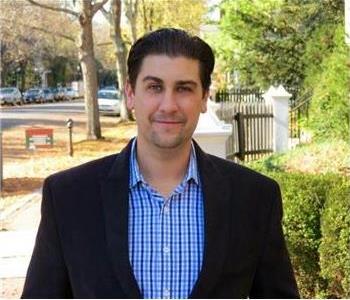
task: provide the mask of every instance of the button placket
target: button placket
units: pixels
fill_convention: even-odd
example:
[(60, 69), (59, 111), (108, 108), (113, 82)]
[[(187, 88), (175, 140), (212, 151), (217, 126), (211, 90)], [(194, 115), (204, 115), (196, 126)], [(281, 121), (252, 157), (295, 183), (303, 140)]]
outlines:
[(163, 223), (162, 221), (163, 227), (163, 238), (162, 251), (164, 279), (163, 290), (163, 298), (168, 299), (171, 297), (171, 289), (170, 291), (171, 285), (170, 278), (169, 273), (170, 275), (171, 261), (170, 262), (171, 254), (171, 231), (170, 214), (170, 210), (171, 198), (164, 200), (162, 210), (163, 212), (162, 217)]
[(170, 289), (169, 288), (165, 288), (163, 292), (163, 299), (170, 299)]
[(156, 270), (155, 274), (156, 274), (154, 286), (155, 292), (155, 298), (163, 298), (164, 292), (164, 288), (167, 285), (162, 285), (160, 279), (164, 273), (163, 245), (164, 243), (166, 227), (165, 220), (162, 212), (164, 207), (164, 198), (158, 193), (154, 190), (151, 190), (151, 195), (157, 206), (158, 210), (158, 217), (159, 223), (156, 225), (160, 226), (156, 229), (157, 234), (156, 237), (156, 242), (155, 244), (159, 246), (156, 257), (155, 271)]

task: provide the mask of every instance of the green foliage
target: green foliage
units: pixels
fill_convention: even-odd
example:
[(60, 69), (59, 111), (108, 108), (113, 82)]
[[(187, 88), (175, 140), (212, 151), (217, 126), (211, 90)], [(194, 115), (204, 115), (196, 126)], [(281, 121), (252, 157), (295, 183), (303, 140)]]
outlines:
[[(265, 87), (277, 82), (289, 85), (302, 85), (310, 63), (314, 66), (313, 62), (317, 60), (321, 62), (324, 55), (332, 45), (325, 42), (320, 48), (308, 43), (314, 39), (314, 32), (318, 31), (320, 27), (329, 28), (329, 32), (338, 24), (343, 24), (344, 5), (342, 0), (321, 1), (317, 0), (304, 1), (300, 0), (261, 0), (253, 1), (237, 0), (235, 1), (223, 1), (220, 7), (223, 13), (220, 25), (222, 36), (218, 36), (212, 43), (220, 56), (222, 62), (227, 61), (226, 68), (232, 71), (239, 71), (241, 84), (248, 85), (258, 85)], [(237, 43), (235, 49), (227, 49), (226, 44)]]
[(329, 191), (323, 214), (321, 220), (321, 229), (323, 237), (319, 249), (320, 257), (321, 275), (328, 280), (327, 296), (333, 298), (350, 298), (350, 185), (349, 180), (339, 180)]
[(334, 173), (340, 175), (350, 176), (350, 145), (344, 141), (333, 139), (328, 139), (330, 140), (316, 143), (306, 144), (301, 144), (289, 151), (282, 153), (275, 153), (256, 161), (250, 162), (248, 164), (251, 168), (259, 170), (274, 171), (296, 172), (300, 173), (321, 174)]
[(220, 22), (221, 33), (212, 39), (211, 43), (214, 47), (220, 63), (226, 65), (220, 69), (240, 73), (240, 85), (267, 87), (275, 83), (298, 86), (303, 90), (312, 92), (311, 107), (309, 114), (310, 119), (302, 121), (302, 127), (312, 132), (317, 140), (337, 138), (349, 141), (350, 107), (350, 69), (349, 48), (344, 43), (344, 2), (340, 0), (329, 0), (325, 1), (313, 0), (308, 1), (300, 0), (262, 0), (252, 1), (238, 0), (236, 1), (223, 1), (221, 5), (223, 16)]
[(249, 164), (253, 169), (273, 178), (280, 184), (283, 198), (284, 212), (283, 226), (287, 243), (302, 298), (314, 298), (321, 297), (344, 298), (349, 297), (350, 290), (350, 184), (347, 177), (329, 173), (321, 175), (296, 172), (291, 173), (285, 172), (287, 159), (293, 156), (286, 154), (280, 154)]
[(347, 141), (349, 140), (350, 105), (349, 101), (350, 87), (349, 50), (344, 41), (344, 26), (341, 24), (337, 26), (333, 39), (333, 43), (329, 39), (326, 34), (318, 36), (319, 44), (333, 44), (334, 46), (332, 50), (327, 56), (323, 58), (321, 65), (316, 63), (310, 68), (310, 72), (307, 79), (306, 84), (313, 88), (313, 95), (311, 103), (309, 127), (314, 132), (315, 138), (319, 139), (340, 138)]
[(164, 27), (175, 27), (183, 29), (192, 33), (198, 34), (201, 25), (206, 11), (206, 4), (204, 0), (161, 0), (163, 1), (155, 0), (143, 0), (138, 2), (138, 22), (137, 20), (138, 28), (138, 36), (141, 36), (147, 32)]
[(321, 215), (327, 195), (327, 190), (333, 185), (335, 180), (330, 176), (322, 176), (310, 175), (299, 173), (292, 173), (276, 172), (267, 174), (279, 182), (283, 197), (284, 213), (283, 226), (288, 248), (294, 268), (300, 292), (303, 298), (314, 298), (325, 290), (326, 282), (321, 276), (320, 271), (318, 250), (322, 237), (320, 223)]

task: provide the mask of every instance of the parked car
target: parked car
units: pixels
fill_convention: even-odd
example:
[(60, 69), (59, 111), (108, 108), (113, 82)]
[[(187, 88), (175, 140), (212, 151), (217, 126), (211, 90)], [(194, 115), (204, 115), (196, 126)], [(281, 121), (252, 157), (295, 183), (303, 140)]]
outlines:
[(116, 86), (112, 85), (108, 85), (110, 86), (106, 86), (102, 88), (100, 89), (103, 90), (101, 89), (105, 90), (110, 90), (117, 91), (118, 90)]
[(41, 103), (46, 102), (54, 102), (54, 95), (50, 89), (48, 88), (44, 88), (40, 90), (40, 98), (39, 98)]
[(23, 103), (22, 96), (22, 95), (18, 88), (14, 87), (9, 87), (5, 88), (0, 88), (0, 104), (10, 104), (14, 105), (16, 104), (20, 105)]
[(59, 101), (63, 99), (62, 97), (61, 99), (61, 95), (58, 89), (53, 87), (52, 87), (50, 88), (49, 88), (53, 95), (55, 101)]
[(116, 90), (107, 90), (103, 89), (98, 91), (98, 96), (97, 94), (98, 102), (99, 112), (103, 114), (120, 115), (121, 98), (120, 91)]
[(76, 98), (76, 93), (74, 89), (70, 87), (66, 87), (64, 88), (63, 89), (64, 99), (67, 100), (71, 101), (72, 100), (75, 98)]
[(65, 88), (61, 87), (58, 87), (57, 89), (57, 93), (59, 100), (64, 100), (66, 99), (65, 94)]
[(30, 103), (37, 102), (39, 100), (40, 96), (40, 89), (38, 88), (32, 88), (30, 89), (29, 89), (23, 93), (23, 99), (25, 103)]

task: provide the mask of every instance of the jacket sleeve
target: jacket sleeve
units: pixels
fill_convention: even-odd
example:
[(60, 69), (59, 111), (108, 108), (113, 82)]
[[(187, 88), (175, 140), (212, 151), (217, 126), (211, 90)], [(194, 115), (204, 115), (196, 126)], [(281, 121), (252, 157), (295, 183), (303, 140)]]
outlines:
[(292, 267), (289, 257), (284, 238), (282, 227), (282, 205), (280, 187), (275, 182), (274, 187), (274, 201), (270, 213), (269, 224), (265, 240), (264, 250), (256, 271), (250, 295), (250, 298), (300, 298)]
[(31, 260), (29, 265), (22, 295), (22, 298), (71, 298), (72, 294), (69, 282), (68, 274), (64, 260), (58, 232), (56, 222), (52, 200), (52, 195), (50, 187), (50, 178), (45, 180), (43, 187), (43, 195), (41, 207), (41, 219)]

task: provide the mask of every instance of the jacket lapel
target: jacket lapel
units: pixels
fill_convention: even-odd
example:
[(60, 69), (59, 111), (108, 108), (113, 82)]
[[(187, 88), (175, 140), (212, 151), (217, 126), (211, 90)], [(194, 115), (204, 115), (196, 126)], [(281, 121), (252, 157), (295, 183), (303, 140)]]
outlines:
[(202, 268), (197, 281), (189, 298), (207, 298), (210, 291), (216, 284), (220, 277), (226, 255), (226, 251), (227, 247), (226, 242), (229, 234), (230, 210), (229, 208), (230, 190), (229, 182), (227, 180), (217, 168), (207, 154), (205, 154), (196, 144), (196, 154), (198, 159), (204, 197), (205, 223), (205, 237), (204, 254)]
[(105, 229), (107, 246), (113, 268), (119, 280), (121, 286), (127, 296), (131, 298), (141, 298), (141, 294), (135, 278), (129, 261), (128, 240), (128, 197), (129, 175), (129, 160), (131, 149), (131, 141), (126, 148), (118, 155), (107, 177), (103, 179), (101, 185), (103, 206), (105, 217)]

